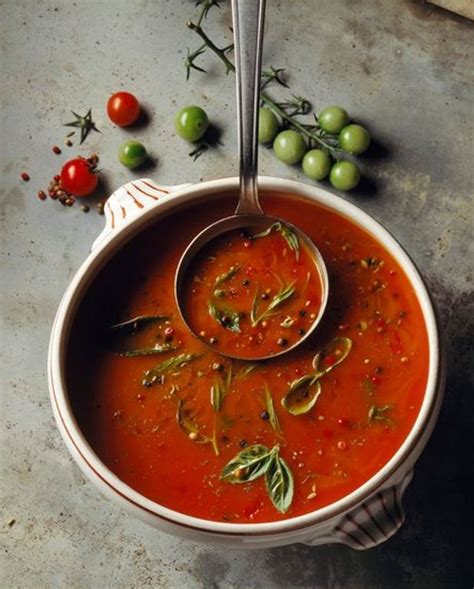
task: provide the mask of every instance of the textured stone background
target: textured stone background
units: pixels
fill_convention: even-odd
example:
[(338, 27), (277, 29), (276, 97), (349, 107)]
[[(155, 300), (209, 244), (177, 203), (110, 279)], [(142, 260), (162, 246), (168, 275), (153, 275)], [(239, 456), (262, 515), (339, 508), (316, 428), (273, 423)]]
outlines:
[[(148, 174), (167, 184), (236, 174), (233, 82), (211, 58), (204, 58), (208, 72), (186, 84), (181, 61), (186, 49), (197, 44), (184, 24), (193, 11), (193, 2), (177, 0), (8, 0), (1, 2), (1, 190), (2, 288), (1, 519), (1, 587), (93, 587), (302, 587), (361, 588), (384, 587), (471, 587), (474, 581), (471, 532), (466, 525), (472, 515), (472, 433), (473, 429), (472, 344), (473, 293), (473, 51), (472, 24), (440, 10), (405, 0), (269, 0), (265, 63), (289, 68), (294, 92), (311, 97), (316, 105), (339, 103), (371, 128), (378, 145), (363, 162), (369, 181), (355, 194), (345, 196), (384, 223), (399, 238), (421, 268), (439, 306), (446, 334), (449, 369), (447, 394), (438, 427), (417, 468), (415, 478), (406, 495), (407, 523), (391, 542), (362, 554), (337, 546), (314, 548), (296, 546), (248, 553), (193, 545), (161, 534), (122, 513), (85, 480), (69, 456), (54, 424), (48, 397), (45, 372), (47, 344), (52, 320), (63, 290), (86, 255), (104, 220), (100, 216), (37, 201), (35, 192), (44, 186), (66, 156), (78, 153), (74, 147), (57, 157), (50, 148), (64, 139), (61, 123), (69, 119), (71, 108), (83, 113), (90, 105), (102, 134), (91, 136), (81, 154), (98, 149), (107, 178), (104, 196), (133, 175), (116, 163), (116, 144), (132, 132), (112, 128), (103, 111), (108, 94), (123, 87), (136, 93), (145, 102), (151, 122), (138, 132), (158, 161)], [(172, 117), (179, 105), (201, 102), (223, 130), (223, 148), (193, 163), (187, 156), (187, 148), (171, 131)], [(261, 173), (295, 178), (300, 172), (279, 164), (269, 151), (261, 151)], [(221, 36), (231, 20), (225, 5), (212, 18), (211, 30)], [(18, 180), (23, 168), (32, 175), (29, 185)]]

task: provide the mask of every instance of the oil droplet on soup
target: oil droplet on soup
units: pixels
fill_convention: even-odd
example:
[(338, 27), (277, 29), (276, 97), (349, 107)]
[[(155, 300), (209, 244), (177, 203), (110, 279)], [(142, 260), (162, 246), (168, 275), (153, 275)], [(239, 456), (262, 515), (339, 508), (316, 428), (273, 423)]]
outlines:
[[(177, 263), (192, 238), (207, 225), (229, 213), (235, 205), (231, 198), (194, 206), (167, 217), (123, 247), (98, 276), (81, 305), (72, 328), (66, 363), (71, 402), (82, 432), (103, 463), (127, 484), (150, 499), (176, 511), (214, 521), (248, 523), (269, 522), (310, 513), (349, 494), (373, 476), (388, 462), (413, 427), (422, 402), (428, 376), (428, 339), (423, 316), (412, 287), (400, 266), (376, 239), (343, 217), (305, 199), (281, 194), (263, 195), (264, 210), (299, 227), (317, 244), (326, 263), (331, 285), (330, 299), (322, 322), (313, 336), (292, 352), (263, 362), (235, 361), (219, 354), (188, 331), (180, 319), (172, 291)], [(216, 267), (203, 258), (195, 270), (199, 278), (206, 278), (204, 294), (192, 306), (199, 329), (224, 344), (236, 334), (216, 324), (206, 307), (211, 288), (224, 291), (225, 297), (212, 292), (216, 306), (233, 302), (231, 309), (245, 313), (247, 322), (257, 287), (246, 259), (235, 259), (234, 249), (242, 238), (234, 235)], [(289, 346), (299, 329), (307, 329), (320, 297), (316, 280), (300, 298), (292, 294), (268, 320), (274, 337), (287, 339)], [(250, 248), (262, 248), (262, 257), (295, 253), (277, 230), (252, 242)], [(265, 312), (281, 284), (269, 273), (268, 283), (260, 285), (256, 318)], [(285, 285), (291, 284), (290, 264), (265, 260)], [(297, 275), (299, 289), (305, 274)], [(216, 286), (217, 277), (230, 274)]]

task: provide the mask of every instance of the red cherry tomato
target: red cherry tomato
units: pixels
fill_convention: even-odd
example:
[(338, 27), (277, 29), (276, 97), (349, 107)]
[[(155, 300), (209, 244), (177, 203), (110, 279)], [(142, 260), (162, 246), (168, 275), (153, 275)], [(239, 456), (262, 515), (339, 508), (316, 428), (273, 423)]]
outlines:
[(107, 103), (107, 112), (108, 116), (113, 123), (121, 127), (125, 127), (134, 123), (137, 119), (140, 113), (140, 105), (137, 99), (133, 94), (126, 92), (117, 92), (110, 97)]
[(79, 197), (88, 196), (96, 189), (98, 182), (98, 177), (90, 163), (86, 159), (80, 158), (75, 158), (65, 163), (61, 171), (61, 183), (64, 190), (73, 195)]

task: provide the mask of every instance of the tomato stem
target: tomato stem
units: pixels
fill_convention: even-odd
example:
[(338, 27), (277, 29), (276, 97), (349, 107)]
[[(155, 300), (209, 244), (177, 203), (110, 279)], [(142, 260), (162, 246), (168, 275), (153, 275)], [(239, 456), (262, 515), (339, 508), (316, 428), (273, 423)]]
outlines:
[[(267, 106), (288, 125), (297, 130), (312, 143), (316, 143), (337, 158), (337, 152), (343, 151), (337, 145), (337, 135), (324, 135), (335, 143), (330, 143), (322, 138), (316, 115), (316, 125), (308, 125), (297, 120), (295, 116), (311, 112), (311, 105), (305, 98), (295, 97), (291, 101), (278, 103), (262, 91), (260, 95), (261, 102)], [(187, 79), (189, 79), (191, 68), (205, 73), (205, 70), (195, 64), (194, 60), (208, 48), (221, 60), (226, 69), (226, 73), (235, 72), (235, 66), (226, 55), (233, 48), (233, 44), (220, 49), (206, 34), (201, 25), (212, 6), (219, 6), (214, 0), (205, 0), (197, 22), (188, 21), (186, 26), (200, 36), (204, 44), (192, 53), (188, 53), (185, 63), (187, 71)], [(262, 72), (263, 81), (261, 85), (261, 91), (273, 82), (288, 87), (282, 76), (284, 69), (271, 67)]]

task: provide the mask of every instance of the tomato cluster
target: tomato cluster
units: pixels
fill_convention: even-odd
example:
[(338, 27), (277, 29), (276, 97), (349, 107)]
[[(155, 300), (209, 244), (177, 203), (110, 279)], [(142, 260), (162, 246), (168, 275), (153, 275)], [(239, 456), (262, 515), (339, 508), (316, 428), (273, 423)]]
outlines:
[(368, 148), (371, 140), (369, 132), (363, 126), (356, 124), (349, 124), (349, 114), (340, 106), (328, 106), (320, 112), (317, 122), (323, 142), (325, 137), (337, 138), (337, 143), (333, 149), (322, 146), (308, 148), (307, 142), (302, 133), (292, 129), (280, 130), (280, 123), (276, 114), (269, 108), (261, 107), (259, 115), (259, 142), (264, 144), (273, 142), (273, 147), (275, 154), (280, 161), (290, 165), (301, 163), (304, 174), (310, 179), (320, 181), (329, 176), (330, 183), (338, 190), (345, 191), (355, 188), (359, 182), (361, 174), (359, 168), (356, 163), (350, 160), (339, 160), (335, 162), (333, 155), (343, 151), (352, 155), (358, 155), (364, 153)]

